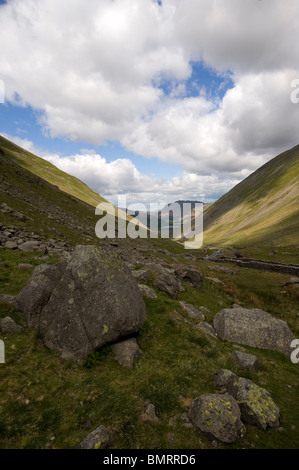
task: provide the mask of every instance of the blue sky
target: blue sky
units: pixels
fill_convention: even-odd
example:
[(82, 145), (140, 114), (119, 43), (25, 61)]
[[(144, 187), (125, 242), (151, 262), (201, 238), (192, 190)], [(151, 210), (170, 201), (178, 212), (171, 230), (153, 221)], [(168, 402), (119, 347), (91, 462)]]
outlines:
[[(37, 149), (43, 151), (60, 155), (62, 158), (71, 155), (78, 154), (87, 150), (95, 152), (99, 154), (109, 162), (113, 161), (118, 158), (126, 158), (131, 160), (139, 171), (150, 175), (154, 174), (164, 178), (170, 178), (182, 174), (182, 165), (166, 162), (160, 162), (157, 156), (148, 159), (139, 154), (136, 154), (127, 150), (117, 141), (107, 141), (104, 145), (96, 146), (87, 141), (83, 141), (75, 142), (69, 139), (49, 136), (44, 130), (40, 122), (43, 115), (42, 111), (33, 108), (27, 105), (21, 105), (5, 102), (0, 109), (0, 128), (2, 133), (11, 136), (16, 136), (24, 140), (29, 140), (34, 143)], [(190, 64), (192, 72), (189, 78), (185, 82), (186, 92), (183, 96), (192, 97), (197, 97), (202, 90), (213, 101), (221, 100), (225, 94), (227, 90), (234, 86), (229, 74), (221, 75), (217, 74), (213, 69), (207, 67), (201, 62), (197, 62)], [(173, 82), (170, 80), (165, 80), (159, 86), (167, 97), (173, 88)], [(1, 0), (0, 3), (6, 3)]]
[(58, 0), (0, 0), (0, 38), (1, 44), (0, 79), (5, 87), (5, 103), (0, 105), (0, 133), (79, 178), (113, 203), (117, 202), (117, 194), (126, 194), (129, 202), (169, 202), (179, 199), (191, 199), (209, 202), (215, 200), (261, 165), (280, 152), (297, 144), (299, 108), (290, 101), (290, 83), (298, 77), (299, 50), (297, 38), (299, 6), (297, 0), (255, 2), (251, 0), (209, 0), (166, 0), (162, 2), (154, 0), (89, 0), (66, 0), (62, 3)]

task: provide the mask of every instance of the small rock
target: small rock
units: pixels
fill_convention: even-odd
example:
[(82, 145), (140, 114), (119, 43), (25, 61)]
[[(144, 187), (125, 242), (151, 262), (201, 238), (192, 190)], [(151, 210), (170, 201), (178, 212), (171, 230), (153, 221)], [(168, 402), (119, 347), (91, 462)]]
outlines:
[(21, 333), (24, 329), (23, 327), (15, 323), (13, 319), (12, 318), (8, 316), (1, 320), (0, 324), (0, 328), (3, 333), (13, 335)]
[(21, 270), (25, 270), (25, 271), (33, 269), (33, 265), (28, 263), (19, 263), (18, 265), (18, 269)]
[(11, 213), (13, 212), (13, 209), (9, 207), (6, 203), (1, 203), (0, 208), (0, 210), (4, 212)]
[(215, 283), (216, 284), (221, 285), (225, 285), (224, 282), (223, 282), (217, 278), (207, 277), (205, 278)]
[(203, 284), (203, 279), (202, 275), (198, 270), (191, 268), (187, 266), (181, 266), (175, 270), (175, 274), (182, 280), (191, 284), (194, 288), (199, 289), (201, 289)]
[(236, 350), (232, 352), (235, 359), (236, 366), (241, 368), (250, 369), (257, 371), (259, 368), (259, 362), (257, 357), (253, 355), (245, 353)]
[(133, 278), (134, 276), (136, 280), (137, 279), (138, 282), (142, 281), (147, 282), (149, 279), (151, 275), (151, 274), (150, 270), (146, 269), (148, 270), (133, 270), (132, 272)]
[(231, 371), (227, 369), (223, 369), (214, 375), (214, 385), (215, 389), (219, 391), (220, 393), (224, 393), (228, 391), (229, 386), (233, 381), (237, 381), (238, 380), (238, 376)]
[(43, 253), (47, 253), (47, 249), (46, 246), (37, 241), (28, 241), (18, 246), (19, 250), (23, 251), (24, 252), (33, 252), (38, 251)]
[(196, 309), (193, 305), (180, 301), (180, 304), (183, 308), (185, 312), (190, 318), (203, 320), (204, 321), (205, 319), (205, 315), (204, 317), (203, 313)]
[(113, 442), (113, 434), (110, 429), (109, 429), (104, 426), (99, 426), (93, 431), (79, 444), (78, 449), (107, 449)]
[(142, 412), (140, 417), (142, 421), (157, 422), (159, 421), (155, 413), (155, 409), (154, 405), (146, 401), (144, 410)]
[(14, 241), (7, 241), (6, 243), (5, 241), (4, 247), (7, 249), (12, 250), (16, 250), (18, 248), (18, 244)]
[(196, 325), (196, 329), (197, 329), (202, 332), (202, 333), (207, 334), (215, 338), (217, 338), (217, 335), (213, 327), (213, 326), (208, 323), (204, 321), (203, 321)]
[(208, 308), (204, 306), (200, 306), (199, 309), (201, 311), (206, 314), (212, 313), (210, 312), (212, 311)]
[(191, 428), (193, 427), (191, 421), (190, 423), (189, 417), (187, 412), (185, 412), (181, 415), (181, 419), (184, 423), (183, 422), (183, 426), (187, 428)]
[(15, 297), (11, 295), (5, 294), (0, 294), (0, 302), (11, 304), (13, 304), (15, 299)]
[(143, 353), (139, 347), (136, 338), (132, 338), (119, 342), (113, 345), (112, 349), (114, 353), (116, 359), (119, 364), (125, 367), (132, 367), (136, 359), (140, 357)]
[(14, 217), (22, 221), (25, 221), (26, 220), (26, 216), (20, 212), (19, 211), (16, 211), (12, 212), (13, 217)]
[(299, 278), (297, 277), (291, 277), (284, 285), (284, 286), (293, 285), (299, 285)]
[(140, 293), (146, 297), (151, 298), (157, 298), (157, 295), (153, 289), (143, 284), (138, 284), (138, 286)]

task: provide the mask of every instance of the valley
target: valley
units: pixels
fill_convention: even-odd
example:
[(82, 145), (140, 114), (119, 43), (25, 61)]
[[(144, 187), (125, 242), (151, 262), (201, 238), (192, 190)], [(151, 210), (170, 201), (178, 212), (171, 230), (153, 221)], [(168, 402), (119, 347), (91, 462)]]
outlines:
[[(297, 448), (299, 435), (298, 388), (298, 364), (291, 361), (288, 346), (291, 338), (299, 338), (298, 227), (298, 147), (275, 158), (204, 211), (204, 244), (200, 250), (185, 250), (182, 244), (169, 239), (98, 239), (95, 234), (95, 206), (104, 200), (82, 183), (39, 158), (0, 138), (1, 189), (0, 262), (0, 312), (1, 338), (5, 345), (5, 364), (0, 364), (0, 447), (10, 449), (72, 449), (88, 445), (85, 440), (99, 426), (109, 430), (113, 436), (103, 440), (110, 449), (244, 449)], [(83, 352), (79, 362), (65, 353), (78, 353), (59, 338), (59, 330), (45, 332), (46, 319), (60, 310), (83, 322), (89, 339), (93, 345), (93, 324), (87, 324), (88, 308), (93, 309), (93, 297), (100, 311), (105, 312), (105, 305), (119, 312), (127, 297), (118, 304), (116, 298), (126, 284), (126, 275), (135, 296), (126, 312), (143, 303), (146, 314), (141, 327), (133, 333), (125, 333), (123, 339), (135, 339), (141, 351), (128, 368), (117, 361), (114, 338), (101, 347)], [(243, 418), (234, 438), (213, 428), (214, 435), (199, 429), (192, 412), (196, 398), (217, 393), (217, 373), (228, 370), (267, 391), (279, 411), (279, 423), (271, 416), (257, 422)], [(43, 300), (42, 327), (30, 325), (31, 314), (41, 314), (36, 310), (26, 310), (26, 302), (34, 300), (44, 286), (43, 276), (32, 278), (33, 273), (54, 272), (56, 267), (64, 272), (54, 279), (55, 285)], [(236, 352), (258, 358), (258, 368), (236, 362)], [(102, 277), (93, 295), (81, 280), (88, 279), (89, 284), (97, 280), (97, 269), (111, 274)], [(257, 263), (282, 264), (285, 270), (264, 269), (245, 262), (249, 259)], [(20, 328), (17, 333), (3, 327), (8, 316)], [(20, 294), (33, 280), (35, 284), (24, 302), (20, 303)], [(240, 321), (240, 328), (234, 332), (228, 318), (233, 313)], [(251, 317), (260, 316), (263, 335), (259, 330), (255, 339), (254, 327), (259, 327), (259, 320), (250, 325)], [(224, 334), (216, 319), (222, 317), (228, 322)], [(101, 253), (86, 260), (80, 250)], [(71, 281), (78, 284), (71, 298), (67, 291)], [(210, 256), (220, 249), (224, 258)], [(117, 264), (104, 264), (105, 256)], [(59, 291), (58, 304), (50, 304)], [(123, 281), (118, 279), (119, 270), (123, 272)]]

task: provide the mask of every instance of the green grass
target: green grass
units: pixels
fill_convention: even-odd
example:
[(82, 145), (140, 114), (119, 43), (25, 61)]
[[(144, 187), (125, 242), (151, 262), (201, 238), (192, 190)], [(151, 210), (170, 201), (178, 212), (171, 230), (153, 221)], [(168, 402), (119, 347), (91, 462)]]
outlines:
[[(282, 294), (281, 284), (287, 279), (287, 275), (237, 268), (238, 274), (231, 276), (218, 272), (212, 274), (224, 282), (225, 286), (218, 286), (205, 279), (203, 289), (198, 291), (184, 283), (185, 290), (177, 300), (172, 300), (165, 294), (158, 291), (158, 299), (146, 299), (147, 319), (138, 336), (138, 342), (144, 354), (135, 364), (133, 369), (124, 368), (116, 362), (109, 347), (90, 356), (85, 366), (62, 360), (58, 354), (45, 348), (36, 331), (27, 328), (21, 335), (5, 337), (6, 363), (0, 367), (0, 448), (74, 448), (93, 429), (101, 423), (114, 429), (116, 438), (113, 448), (172, 448), (189, 449), (212, 448), (211, 442), (202, 434), (183, 426), (181, 416), (189, 407), (193, 399), (201, 394), (214, 392), (213, 375), (222, 368), (229, 368), (239, 375), (247, 377), (269, 390), (274, 400), (281, 410), (281, 430), (274, 429), (264, 432), (248, 425), (246, 437), (233, 445), (218, 445), (225, 448), (298, 448), (299, 411), (296, 405), (298, 396), (298, 365), (292, 364), (289, 358), (279, 353), (242, 346), (241, 349), (258, 356), (261, 366), (258, 372), (249, 372), (236, 369), (231, 352), (240, 346), (202, 335), (190, 325), (180, 320), (175, 311), (180, 312), (179, 300), (184, 300), (198, 307), (204, 305), (212, 311), (206, 318), (211, 322), (216, 312), (237, 300), (243, 306), (263, 308), (288, 322), (295, 333), (299, 333), (295, 312), (296, 300), (290, 293)], [(142, 422), (140, 416), (146, 399), (154, 404), (159, 423)], [(0, 318), (10, 315), (23, 326), (25, 320), (9, 305), (1, 304)], [(196, 262), (195, 266), (199, 267), (206, 276), (211, 274), (206, 262)], [(14, 267), (18, 260), (5, 258)], [(27, 281), (23, 278), (18, 280), (18, 288)], [(88, 422), (92, 423), (89, 430), (83, 427)]]

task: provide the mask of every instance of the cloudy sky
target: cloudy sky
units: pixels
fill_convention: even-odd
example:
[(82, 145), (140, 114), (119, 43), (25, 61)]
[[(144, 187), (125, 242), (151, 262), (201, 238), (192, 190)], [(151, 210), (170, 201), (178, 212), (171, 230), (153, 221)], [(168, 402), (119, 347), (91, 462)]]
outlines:
[(78, 177), (115, 204), (118, 194), (127, 194), (128, 202), (169, 202), (179, 199), (195, 199), (208, 202), (216, 199), (269, 159), (299, 143), (298, 131), (299, 115), (299, 0), (14, 0), (0, 1), (0, 133), (22, 146), (47, 159), (63, 170)]

